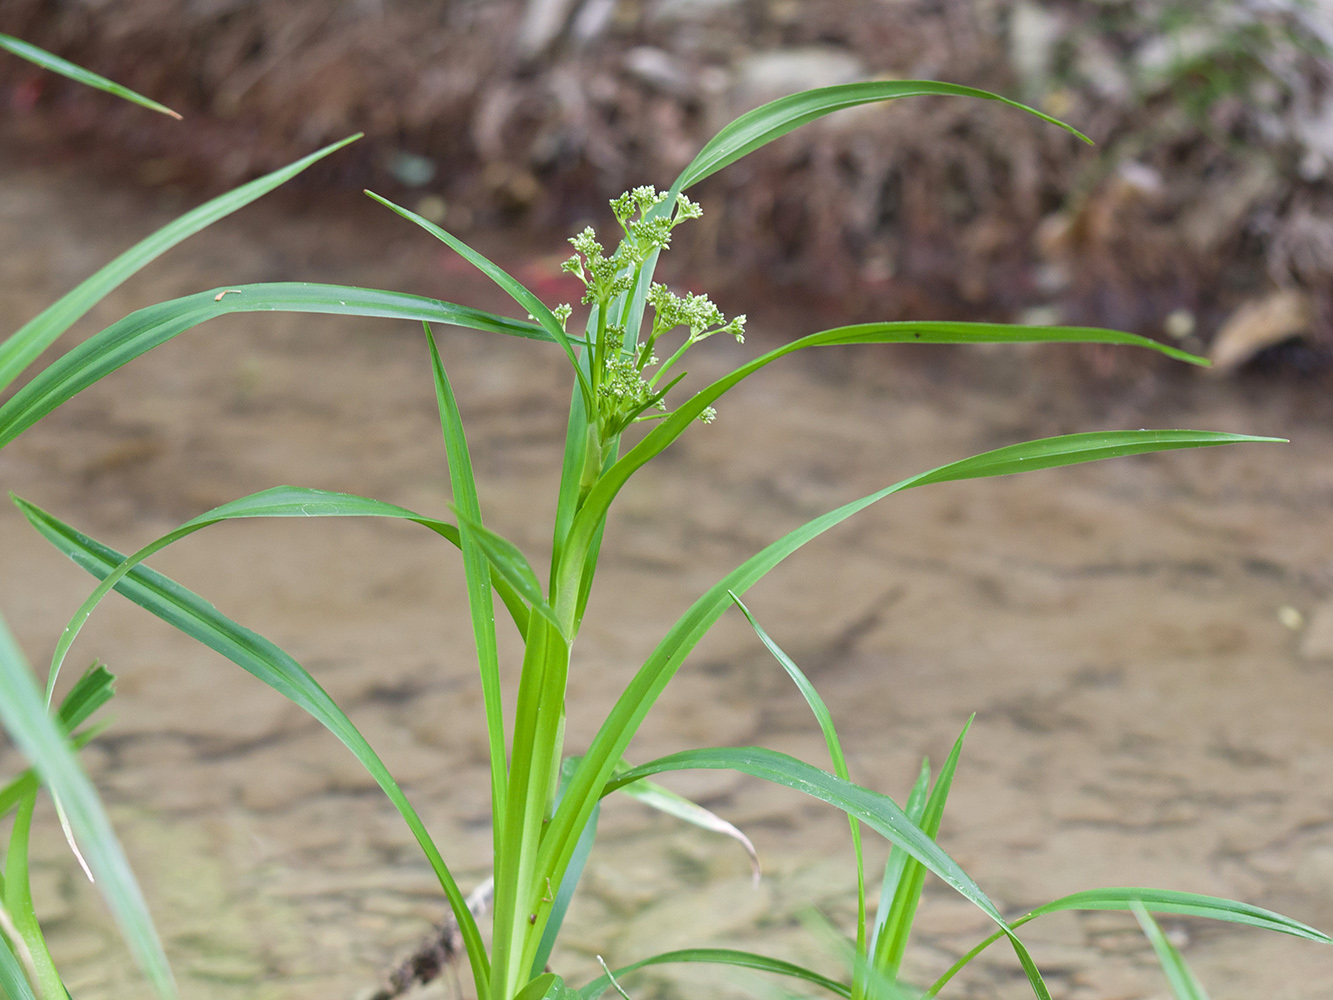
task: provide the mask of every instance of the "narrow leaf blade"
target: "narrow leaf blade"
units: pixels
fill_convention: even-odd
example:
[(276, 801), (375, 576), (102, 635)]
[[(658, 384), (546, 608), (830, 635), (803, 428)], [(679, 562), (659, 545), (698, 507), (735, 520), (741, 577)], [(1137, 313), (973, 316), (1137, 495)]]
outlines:
[[(848, 998), (852, 995), (850, 987), (817, 972), (783, 960), (734, 949), (716, 948), (690, 948), (658, 954), (618, 968), (613, 973), (617, 979), (637, 969), (658, 965), (677, 963), (700, 963), (725, 965), (771, 973), (801, 980), (824, 989), (837, 996)], [(582, 1000), (597, 1000), (610, 986), (610, 978), (604, 975), (578, 990)]]
[(1132, 906), (1133, 912), (1152, 946), (1169, 984), (1177, 1000), (1208, 1000), (1206, 992), (1187, 964), (1179, 951), (1168, 939), (1160, 927), (1140, 901), (1133, 901)]
[(6, 34), (0, 34), (0, 48), (43, 68), (85, 85), (108, 93), (138, 105), (179, 120), (182, 115), (161, 104), (110, 80), (27, 42)]
[(666, 771), (697, 768), (734, 770), (791, 788), (833, 805), (869, 826), (911, 855), (984, 912), (1002, 928), (1009, 926), (994, 905), (975, 882), (932, 840), (923, 833), (889, 797), (849, 782), (788, 755), (760, 747), (689, 749), (642, 765), (615, 777), (606, 788), (611, 791), (637, 779)]
[(589, 386), (570, 339), (559, 321), (548, 307), (532, 292), (497, 265), (459, 239), (423, 217), (372, 192), (365, 191), (371, 198), (417, 225), (447, 245), (488, 277), (517, 303), (524, 308), (565, 352), (574, 370), (587, 399), (591, 399)]
[(106, 295), (147, 264), (185, 239), (260, 197), (298, 174), (316, 162), (359, 138), (358, 134), (323, 148), (283, 168), (228, 192), (188, 212), (138, 243), (102, 268), (22, 327), (0, 345), (0, 390), (4, 389), (48, 346)]
[(7, 625), (0, 618), (0, 721), (46, 785), (61, 800), (88, 864), (126, 942), (157, 995), (167, 1000), (177, 996), (171, 971), (145, 901), (94, 788), (79, 763), (74, 752), (55, 720), (49, 715), (29, 669)]
[(1032, 108), (983, 90), (935, 81), (867, 81), (807, 90), (772, 101), (735, 119), (715, 135), (685, 169), (675, 183), (673, 192), (681, 191), (779, 137), (801, 126), (833, 112), (861, 105), (904, 97), (932, 95), (963, 96), (997, 101), (1027, 112), (1062, 128), (1086, 142), (1091, 141), (1075, 129)]
[[(140, 309), (90, 338), (53, 362), (0, 407), (0, 448), (72, 396), (145, 352), (206, 321), (232, 313), (259, 312), (286, 312), (402, 319), (430, 322), (547, 341), (551, 338), (540, 327), (450, 303), (402, 293), (345, 286), (304, 283), (265, 283), (209, 290)], [(18, 370), (58, 335), (58, 330), (47, 339), (28, 337), (32, 349), (22, 351)], [(43, 317), (39, 317), (0, 347), (0, 374), (5, 371), (5, 356), (21, 349), (10, 347)]]

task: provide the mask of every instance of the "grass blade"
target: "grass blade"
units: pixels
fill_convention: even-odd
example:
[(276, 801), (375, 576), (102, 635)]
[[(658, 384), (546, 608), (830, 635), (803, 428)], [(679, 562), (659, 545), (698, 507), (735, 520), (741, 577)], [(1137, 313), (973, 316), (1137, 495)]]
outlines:
[(847, 781), (788, 755), (757, 746), (736, 748), (710, 748), (682, 751), (639, 766), (616, 776), (606, 785), (608, 793), (636, 779), (667, 771), (686, 769), (724, 769), (733, 770), (789, 787), (835, 806), (864, 823), (917, 859), (953, 888), (976, 905), (1002, 928), (1009, 926), (991, 901), (964, 871), (908, 818), (901, 808), (888, 797)]
[[(57, 677), (69, 650), (85, 622), (102, 599), (134, 568), (156, 552), (196, 531), (225, 520), (257, 517), (372, 516), (405, 519), (429, 528), (455, 545), (462, 547), (459, 532), (453, 525), (417, 514), (405, 508), (358, 496), (291, 486), (279, 486), (224, 504), (195, 518), (138, 550), (107, 574), (71, 618), (56, 645), (48, 677), (46, 698), (49, 704)], [(15, 496), (14, 503), (34, 527), (44, 532), (44, 525), (59, 524), (54, 517), (35, 505)], [(506, 600), (522, 607), (518, 597), (501, 581), (498, 586)]]
[[(571, 791), (554, 818), (543, 846), (543, 874), (556, 876), (568, 859), (573, 837), (581, 830), (598, 792), (611, 777), (642, 720), (688, 654), (730, 604), (732, 591), (738, 596), (809, 541), (867, 507), (896, 492), (929, 483), (1028, 469), (1081, 462), (1118, 454), (1272, 439), (1197, 431), (1129, 431), (1087, 435), (1072, 435), (998, 449), (903, 480), (812, 520), (773, 543), (738, 567), (702, 595), (672, 627), (619, 697), (586, 752), (571, 785)], [(1024, 463), (1023, 454), (1044, 455), (1044, 464)], [(1065, 447), (1058, 444), (1067, 438), (1082, 439), (1082, 447)]]
[[(1136, 901), (1151, 911), (1201, 917), (1256, 927), (1325, 944), (1333, 944), (1333, 938), (1301, 922), (1277, 913), (1242, 902), (1198, 894), (1158, 889), (1131, 887), (1118, 887), (1083, 891), (1065, 896), (1039, 907), (1012, 921), (1011, 926), (1015, 928), (1048, 913), (1070, 910), (1132, 910)], [(980, 942), (955, 962), (924, 995), (923, 1000), (933, 997), (963, 968), (1001, 936), (997, 932)]]
[(587, 403), (591, 403), (591, 389), (573, 347), (573, 341), (569, 338), (560, 322), (546, 305), (533, 293), (501, 268), (454, 236), (428, 220), (370, 191), (365, 191), (367, 195), (396, 213), (413, 222), (444, 243), (480, 270), (529, 313), (536, 321), (565, 352), (575, 372)]
[[(831, 714), (822, 698), (803, 672), (757, 622), (748, 608), (735, 593), (729, 592), (728, 596), (742, 612), (761, 641), (788, 674), (806, 701), (821, 728), (831, 760), (835, 774), (845, 781), (850, 781), (850, 775)], [(858, 822), (849, 815), (857, 875), (857, 945), (858, 953), (864, 954), (866, 949), (866, 895), (863, 851)]]
[(503, 839), (503, 805), (507, 796), (506, 748), (494, 611), (492, 580), (487, 558), (469, 523), (481, 524), (481, 510), (466, 437), (456, 400), (429, 324), (425, 325), (455, 507), (463, 514), (459, 526), (460, 543), (487, 725), (492, 787), (492, 812), (494, 847), (497, 852)]
[[(876, 969), (891, 977), (896, 977), (901, 966), (924, 884), (925, 870), (913, 859), (907, 859), (904, 864), (882, 932), (877, 937), (873, 963)], [(964, 740), (972, 723), (970, 718), (952, 748), (919, 817), (913, 817), (925, 834), (933, 839), (937, 837)]]
[(1091, 140), (1072, 127), (1035, 109), (987, 91), (953, 84), (930, 81), (868, 81), (812, 89), (778, 99), (742, 115), (723, 128), (707, 143), (680, 175), (672, 189), (672, 201), (676, 194), (768, 143), (803, 125), (838, 110), (902, 97), (932, 95), (963, 96), (997, 101), (1026, 112), (1062, 128), (1086, 142)]
[(1208, 1000), (1206, 991), (1185, 962), (1182, 955), (1168, 939), (1157, 923), (1140, 902), (1134, 901), (1132, 905), (1133, 912), (1154, 950), (1176, 1000)]
[(98, 380), (152, 348), (203, 322), (231, 313), (273, 311), (404, 319), (452, 325), (540, 340), (551, 339), (540, 327), (462, 306), (402, 293), (342, 286), (304, 283), (266, 283), (210, 290), (150, 306), (130, 314), (62, 356), (37, 375), (0, 408), (0, 448), (53, 409)]
[[(463, 896), (422, 821), (386, 767), (345, 714), (305, 669), (272, 642), (232, 621), (188, 589), (139, 564), (117, 581), (115, 589), (138, 605), (231, 660), (311, 714), (348, 747), (391, 800), (417, 839), (448, 897), (464, 939), (481, 1000), (490, 1000), (486, 985), (489, 975), (487, 958), (477, 925)], [(122, 554), (82, 534), (29, 504), (24, 506), (24, 513), (42, 535), (96, 578), (105, 578), (126, 560)]]
[[(693, 948), (667, 952), (637, 961), (614, 970), (613, 974), (617, 979), (630, 972), (650, 966), (676, 963), (701, 963), (726, 965), (766, 972), (798, 979), (819, 987), (843, 998), (850, 998), (852, 992), (848, 986), (814, 971), (786, 961), (739, 950), (718, 948)], [(610, 977), (604, 975), (578, 990), (582, 1000), (597, 1000), (611, 985)]]
[(253, 201), (295, 176), (317, 161), (359, 138), (358, 134), (323, 148), (283, 168), (228, 192), (192, 210), (146, 238), (113, 260), (22, 327), (0, 345), (0, 391), (7, 387), (39, 354), (106, 295), (147, 264), (186, 238)]
[(179, 120), (181, 115), (167, 107), (108, 79), (22, 40), (6, 34), (0, 34), (0, 49), (6, 50), (34, 64), (85, 85), (108, 93), (130, 102)]
[(88, 864), (97, 877), (97, 883), (134, 958), (160, 998), (174, 998), (176, 993), (171, 971), (141, 893), (96, 792), (55, 720), (49, 715), (28, 668), (6, 624), (0, 618), (0, 720), (18, 748), (24, 753), (45, 785), (61, 799)]
[[(876, 953), (879, 939), (892, 911), (894, 901), (910, 858), (903, 851), (891, 851), (886, 861), (876, 913), (876, 919), (870, 941), (870, 954)], [(922, 767), (904, 805), (904, 810), (912, 822), (920, 826), (929, 793), (930, 771), (928, 759), (923, 761)]]
[[(797, 351), (813, 347), (864, 344), (915, 343), (956, 344), (1044, 342), (1055, 343), (1103, 343), (1150, 348), (1178, 359), (1206, 365), (1206, 360), (1145, 338), (1117, 331), (1075, 327), (1035, 327), (949, 322), (905, 322), (860, 324), (835, 328), (804, 337), (764, 354), (704, 388), (661, 421), (600, 478), (571, 524), (565, 546), (561, 551), (562, 563), (588, 550), (593, 535), (600, 529), (612, 501), (633, 473), (666, 448), (690, 426), (703, 411), (741, 381), (775, 361)], [(560, 579), (572, 578), (572, 567), (561, 565)]]
[(1144, 888), (1105, 888), (1074, 893), (1032, 910), (1020, 919), (1024, 923), (1044, 914), (1066, 910), (1131, 910), (1136, 901), (1152, 912), (1202, 917), (1250, 926), (1290, 935), (1325, 944), (1333, 944), (1333, 938), (1301, 922), (1272, 911), (1237, 901), (1197, 894), (1168, 890)]

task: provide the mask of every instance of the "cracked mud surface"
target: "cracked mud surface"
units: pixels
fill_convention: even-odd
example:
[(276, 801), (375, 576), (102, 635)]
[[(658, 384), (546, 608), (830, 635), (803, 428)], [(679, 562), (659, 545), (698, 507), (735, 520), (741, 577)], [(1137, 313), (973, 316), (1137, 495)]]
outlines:
[[(577, 751), (634, 667), (692, 598), (760, 546), (818, 513), (941, 462), (1029, 436), (1100, 427), (1189, 426), (1289, 436), (1292, 444), (1167, 454), (1004, 480), (943, 485), (890, 498), (811, 544), (746, 598), (762, 624), (810, 674), (838, 721), (854, 778), (902, 799), (925, 754), (940, 762), (970, 713), (976, 712), (940, 841), (1007, 911), (1099, 885), (1149, 885), (1233, 896), (1333, 929), (1333, 473), (1328, 403), (1297, 387), (1156, 376), (1119, 394), (1071, 386), (1033, 351), (927, 356), (871, 350), (779, 364), (724, 399), (716, 424), (699, 427), (630, 484), (610, 525), (601, 576), (571, 670), (570, 748)], [(85, 755), (148, 893), (186, 996), (200, 999), (366, 996), (443, 914), (443, 902), (407, 830), (350, 755), (312, 720), (236, 668), (118, 600), (99, 610), (75, 648), (70, 668), (99, 656), (121, 677), (110, 730)], [(51, 416), (0, 454), (0, 482), (113, 546), (135, 548), (212, 505), (282, 482), (360, 493), (440, 515), (449, 498), (424, 344), (410, 324), (303, 317), (241, 318), (204, 326), (123, 369)], [(220, 525), (184, 541), (153, 563), (294, 654), (341, 703), (408, 790), (466, 889), (485, 877), (489, 842), (485, 741), (458, 560), (415, 525), (325, 521)], [(673, 947), (721, 942), (837, 968), (801, 919), (809, 905), (845, 928), (855, 908), (847, 824), (824, 806), (744, 778), (683, 773), (670, 782), (748, 831), (766, 866), (757, 890), (739, 848), (623, 802), (612, 802), (556, 968), (580, 983), (603, 954), (612, 965)], [(154, 263), (79, 328), (85, 335), (142, 304), (222, 284), (297, 277), (400, 288), (499, 309), (495, 295), (411, 229), (361, 206), (287, 216), (279, 203), (255, 206)], [(462, 404), (489, 524), (542, 558), (548, 510), (527, 503), (555, 486), (568, 383), (557, 351), (451, 330), (441, 347)], [(8, 170), (0, 193), (0, 325), (9, 330), (167, 215), (124, 194), (91, 192), (76, 176)], [(824, 764), (823, 741), (799, 696), (738, 616), (728, 615), (685, 666), (631, 748), (636, 761), (692, 745), (761, 743)], [(1146, 944), (1127, 914), (1046, 917), (1031, 926), (1030, 943), (1057, 996), (1089, 1000), (1167, 996)], [(1333, 950), (1238, 927), (1165, 921), (1216, 1000), (1321, 996), (1333, 974)], [(79, 880), (48, 811), (35, 857), (38, 903), (78, 1000), (143, 995), (93, 891)], [(7, 509), (0, 511), (0, 607), (37, 663), (91, 584)], [(928, 889), (907, 971), (930, 979), (987, 930), (984, 916), (939, 884)], [(1004, 999), (1028, 994), (1012, 956), (993, 949), (943, 995)], [(731, 995), (748, 984), (700, 967), (629, 983), (633, 997)], [(747, 346), (719, 345), (693, 371), (711, 375), (819, 321), (756, 317)], [(535, 274), (555, 268), (497, 244), (482, 247)], [(449, 977), (422, 994), (453, 995)]]

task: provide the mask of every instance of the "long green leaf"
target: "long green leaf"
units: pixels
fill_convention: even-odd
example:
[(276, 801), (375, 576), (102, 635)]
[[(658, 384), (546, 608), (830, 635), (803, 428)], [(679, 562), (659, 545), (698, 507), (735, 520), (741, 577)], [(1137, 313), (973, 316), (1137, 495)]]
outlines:
[[(614, 970), (614, 976), (618, 979), (623, 975), (641, 968), (671, 963), (698, 963), (726, 965), (766, 972), (798, 979), (822, 988), (840, 997), (849, 998), (852, 992), (848, 986), (819, 973), (787, 961), (733, 949), (711, 948), (693, 948), (667, 952), (637, 961)], [(604, 975), (578, 990), (583, 1000), (596, 1000), (611, 986), (610, 977)]]
[[(863, 323), (822, 331), (781, 346), (744, 365), (695, 394), (668, 417), (662, 420), (599, 479), (569, 528), (569, 538), (561, 553), (562, 562), (578, 558), (578, 554), (587, 551), (594, 534), (600, 529), (612, 501), (633, 473), (670, 445), (709, 406), (737, 384), (783, 356), (814, 347), (901, 343), (961, 344), (1042, 342), (1049, 343), (1101, 343), (1142, 347), (1158, 351), (1176, 359), (1206, 365), (1208, 361), (1140, 336), (1116, 331), (1076, 327), (1026, 327), (1001, 324), (940, 322)], [(572, 568), (563, 565), (559, 575), (562, 580), (572, 575)]]
[(167, 107), (108, 79), (27, 42), (6, 34), (0, 34), (0, 49), (6, 50), (32, 63), (82, 84), (114, 95), (130, 102), (179, 120), (181, 115)]
[(605, 787), (608, 793), (636, 779), (668, 771), (687, 769), (725, 769), (737, 771), (791, 788), (833, 805), (867, 825), (918, 860), (953, 888), (976, 905), (1002, 928), (1009, 927), (998, 910), (975, 882), (929, 837), (924, 834), (889, 797), (852, 783), (788, 755), (761, 747), (705, 748), (679, 752), (636, 767), (613, 778)]
[(345, 286), (302, 283), (267, 283), (215, 289), (150, 306), (126, 316), (53, 362), (0, 407), (0, 448), (43, 416), (101, 378), (154, 347), (203, 322), (232, 313), (275, 311), (404, 319), (438, 323), (541, 340), (550, 339), (540, 327), (477, 310), (415, 295)]
[[(135, 603), (231, 660), (307, 711), (347, 746), (381, 787), (407, 823), (427, 857), (448, 898), (460, 927), (478, 987), (480, 1000), (487, 1000), (488, 962), (479, 930), (462, 894), (420, 818), (382, 761), (339, 707), (306, 670), (273, 643), (229, 619), (191, 591), (145, 566), (137, 565), (117, 582), (115, 589)], [(113, 573), (126, 557), (28, 504), (23, 505), (24, 514), (44, 537), (100, 580)]]
[[(71, 646), (94, 609), (126, 574), (153, 554), (196, 531), (225, 520), (259, 517), (377, 516), (409, 520), (431, 529), (456, 546), (461, 545), (458, 529), (454, 526), (395, 505), (359, 496), (291, 486), (279, 486), (229, 502), (194, 518), (135, 552), (112, 570), (76, 611), (57, 642), (48, 676), (47, 691), (48, 705), (61, 667)], [(40, 531), (44, 522), (55, 522), (51, 515), (20, 497), (12, 497), (17, 507)], [(521, 604), (501, 580), (497, 588), (504, 587), (509, 600)]]
[(187, 213), (143, 240), (113, 260), (26, 324), (0, 345), (0, 391), (7, 387), (43, 350), (110, 292), (155, 258), (193, 234), (255, 200), (298, 174), (317, 161), (359, 138), (359, 134), (325, 147), (294, 163), (222, 195)]
[[(1136, 901), (1150, 911), (1201, 917), (1256, 927), (1325, 944), (1333, 944), (1333, 937), (1301, 922), (1272, 911), (1234, 900), (1171, 890), (1131, 887), (1116, 887), (1084, 891), (1065, 896), (1032, 910), (1011, 922), (1011, 927), (1018, 927), (1046, 914), (1072, 910), (1132, 910)], [(923, 996), (923, 1000), (935, 996), (957, 973), (1003, 935), (996, 933), (985, 939), (957, 960)]]
[(724, 127), (707, 143), (680, 175), (672, 189), (673, 196), (762, 146), (803, 125), (836, 111), (870, 103), (911, 96), (939, 95), (971, 97), (997, 101), (1026, 112), (1062, 128), (1086, 142), (1091, 140), (1072, 127), (1035, 109), (987, 91), (937, 81), (868, 81), (807, 90), (775, 100), (742, 115)]
[[(507, 796), (506, 746), (494, 612), (492, 578), (485, 553), (469, 524), (483, 521), (467, 440), (455, 396), (429, 325), (425, 324), (433, 375), (455, 506), (464, 515), (458, 529), (483, 697), (488, 736), (492, 789), (492, 819), (494, 848), (497, 853), (503, 838), (503, 805)], [(526, 617), (521, 629), (526, 632)]]
[(1177, 1000), (1208, 1000), (1207, 993), (1178, 950), (1167, 938), (1157, 923), (1141, 902), (1133, 901), (1132, 908), (1135, 916), (1154, 949), (1160, 965)]
[(429, 220), (370, 191), (365, 191), (370, 197), (422, 228), (448, 246), (481, 271), (528, 312), (551, 338), (563, 348), (575, 372), (587, 403), (591, 403), (591, 389), (578, 358), (573, 349), (573, 340), (569, 338), (560, 322), (546, 305), (533, 293), (501, 268), (469, 246)]
[[(1272, 439), (1198, 431), (1123, 431), (1067, 437), (1082, 440), (1081, 447), (1068, 448), (1058, 444), (1068, 438), (1057, 438), (1001, 448), (906, 479), (814, 519), (776, 541), (735, 569), (697, 600), (675, 624), (632, 679), (597, 732), (571, 784), (571, 791), (553, 819), (543, 846), (542, 874), (557, 876), (572, 850), (572, 840), (586, 821), (591, 802), (612, 775), (640, 723), (685, 658), (731, 602), (730, 593), (742, 594), (792, 553), (811, 540), (865, 508), (894, 493), (928, 483), (1079, 462), (1121, 454)], [(1043, 459), (1041, 463), (1025, 461), (1025, 454)]]
[(1023, 923), (1045, 914), (1068, 910), (1131, 910), (1135, 901), (1141, 902), (1149, 911), (1203, 917), (1256, 927), (1326, 944), (1333, 944), (1333, 937), (1301, 922), (1269, 910), (1241, 902), (1204, 895), (1169, 890), (1142, 888), (1104, 888), (1071, 894), (1034, 909), (1020, 919)]
[(57, 722), (48, 714), (28, 668), (6, 624), (0, 618), (0, 720), (14, 742), (32, 764), (46, 786), (60, 799), (97, 883), (135, 959), (160, 998), (175, 998), (176, 992), (170, 969), (141, 892), (99, 799)]

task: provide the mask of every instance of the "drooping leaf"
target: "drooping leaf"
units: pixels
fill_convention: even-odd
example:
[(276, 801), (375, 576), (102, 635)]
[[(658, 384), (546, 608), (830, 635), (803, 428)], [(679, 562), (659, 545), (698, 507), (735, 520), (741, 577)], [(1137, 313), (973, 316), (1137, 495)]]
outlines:
[(403, 293), (341, 286), (304, 283), (269, 283), (214, 289), (147, 307), (129, 315), (80, 344), (39, 373), (0, 408), (0, 448), (38, 420), (82, 390), (140, 355), (203, 322), (231, 313), (258, 312), (290, 312), (403, 319), (452, 325), (539, 340), (550, 339), (539, 326), (448, 303)]
[[(612, 501), (632, 475), (676, 440), (708, 407), (736, 385), (778, 359), (795, 352), (813, 347), (861, 344), (918, 343), (955, 344), (1043, 342), (1056, 343), (1103, 343), (1150, 348), (1179, 359), (1207, 365), (1206, 360), (1139, 336), (1115, 331), (1073, 327), (1037, 327), (945, 322), (905, 322), (860, 324), (826, 330), (797, 340), (766, 353), (701, 390), (661, 421), (599, 479), (570, 526), (567, 542), (560, 555), (563, 563), (586, 551), (593, 536), (604, 521)], [(1003, 472), (973, 472), (973, 475), (999, 475)], [(561, 578), (572, 571), (562, 565)], [(1198, 444), (1179, 444), (1174, 447), (1194, 447)]]
[(788, 755), (760, 747), (686, 749), (616, 775), (607, 785), (608, 793), (637, 779), (666, 771), (697, 768), (734, 770), (788, 787), (833, 805), (867, 825), (918, 860), (985, 913), (1003, 929), (1009, 926), (983, 891), (955, 862), (915, 825), (889, 797), (852, 783)]
[[(71, 646), (94, 609), (128, 572), (155, 553), (190, 534), (225, 520), (258, 517), (376, 516), (409, 520), (427, 527), (457, 547), (461, 545), (458, 530), (454, 525), (421, 515), (399, 506), (359, 496), (292, 486), (279, 486), (229, 502), (194, 518), (132, 554), (103, 579), (75, 613), (57, 642), (48, 676), (47, 699), (49, 703), (60, 669)], [(46, 512), (19, 497), (13, 497), (14, 503), (34, 526), (53, 518)], [(496, 581), (496, 589), (501, 591), (507, 606), (520, 609), (526, 622), (526, 611), (506, 582)]]
[[(115, 584), (115, 591), (234, 662), (308, 712), (334, 734), (353, 753), (399, 811), (429, 861), (449, 901), (460, 927), (481, 1000), (488, 1000), (489, 964), (478, 927), (462, 893), (420, 818), (381, 760), (342, 710), (303, 667), (270, 641), (231, 620), (190, 590), (143, 565), (136, 565)], [(122, 554), (77, 531), (30, 504), (24, 504), (24, 514), (45, 538), (99, 580), (108, 576), (126, 560)]]
[[(1071, 910), (1132, 910), (1136, 901), (1150, 911), (1201, 917), (1256, 927), (1325, 944), (1333, 944), (1333, 938), (1301, 922), (1272, 911), (1234, 900), (1171, 890), (1131, 887), (1116, 887), (1083, 891), (1065, 896), (1036, 908), (1011, 923), (1011, 927), (1018, 927), (1046, 914)], [(1001, 934), (992, 934), (959, 958), (923, 996), (923, 1000), (933, 997), (962, 969), (999, 938)]]
[[(832, 717), (825, 703), (805, 674), (758, 623), (748, 608), (735, 593), (728, 592), (730, 597), (744, 615), (760, 640), (784, 669), (795, 684), (813, 713), (824, 737), (835, 775), (850, 782), (850, 775)], [(854, 851), (857, 876), (857, 945), (863, 954), (866, 948), (866, 897), (864, 863), (862, 844), (857, 820), (849, 815), (849, 820)]]
[(904, 97), (931, 95), (971, 97), (997, 101), (1027, 112), (1062, 128), (1086, 142), (1091, 142), (1084, 135), (1066, 124), (1027, 106), (983, 90), (935, 81), (898, 80), (857, 82), (807, 90), (775, 100), (742, 115), (728, 124), (711, 139), (684, 170), (673, 186), (673, 194), (683, 190), (768, 143), (801, 126), (833, 112), (861, 105)]

